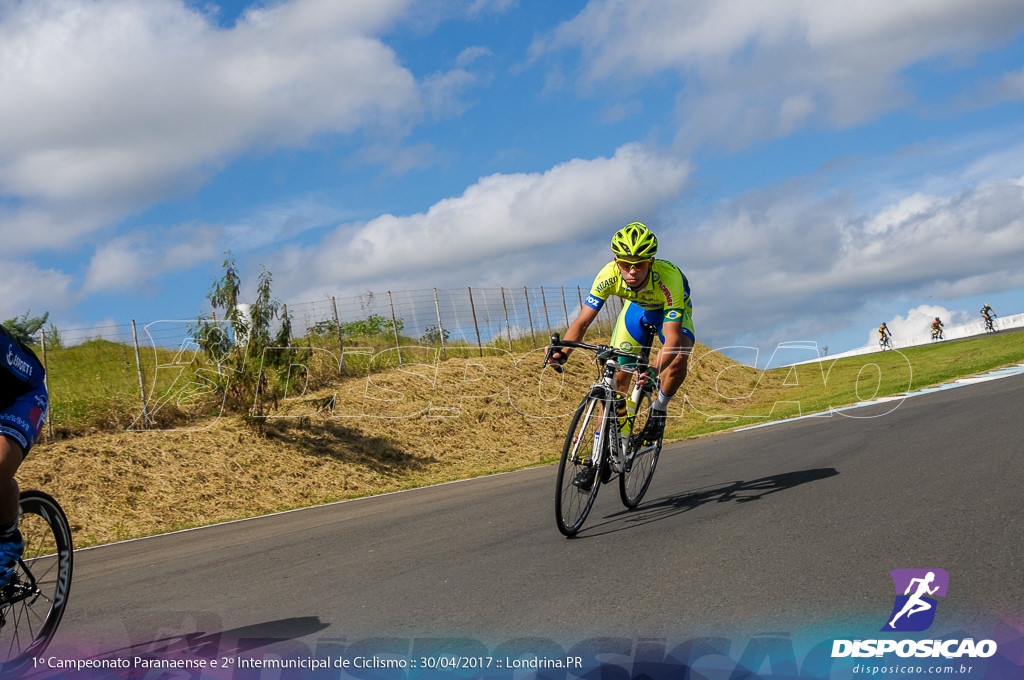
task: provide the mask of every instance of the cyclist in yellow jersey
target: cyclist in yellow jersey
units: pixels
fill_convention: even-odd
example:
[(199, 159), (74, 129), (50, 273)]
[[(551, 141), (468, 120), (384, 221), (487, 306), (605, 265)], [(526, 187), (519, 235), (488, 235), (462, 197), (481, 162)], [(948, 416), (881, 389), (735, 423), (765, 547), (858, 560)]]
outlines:
[[(580, 313), (565, 332), (564, 339), (568, 341), (581, 341), (609, 296), (615, 295), (627, 301), (616, 322), (611, 341), (613, 346), (635, 353), (652, 339), (644, 336), (641, 320), (645, 320), (657, 327), (663, 344), (652, 365), (661, 377), (661, 389), (653, 404), (646, 438), (652, 441), (660, 438), (664, 431), (668, 404), (686, 377), (689, 356), (695, 342), (689, 284), (680, 269), (667, 260), (654, 259), (658, 246), (657, 237), (644, 225), (635, 221), (620, 230), (612, 237), (611, 246), (615, 259), (607, 264), (597, 276)], [(620, 370), (615, 378), (620, 394), (627, 391), (631, 373)], [(550, 361), (563, 364), (572, 350), (563, 349), (552, 354)]]

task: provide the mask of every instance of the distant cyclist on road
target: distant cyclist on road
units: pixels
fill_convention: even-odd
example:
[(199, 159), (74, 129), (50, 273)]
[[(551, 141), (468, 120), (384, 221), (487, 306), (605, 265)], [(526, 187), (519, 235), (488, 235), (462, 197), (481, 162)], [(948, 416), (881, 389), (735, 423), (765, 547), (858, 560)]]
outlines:
[(886, 347), (891, 345), (891, 333), (887, 326), (887, 322), (883, 322), (879, 328), (878, 331), (880, 338), (879, 342), (882, 347)]
[[(581, 341), (609, 297), (615, 295), (627, 301), (616, 322), (610, 345), (631, 352), (638, 352), (653, 340), (644, 334), (641, 319), (657, 327), (663, 344), (652, 365), (662, 379), (659, 394), (653, 403), (645, 439), (651, 442), (659, 439), (664, 432), (668, 404), (685, 379), (689, 356), (695, 342), (689, 284), (680, 269), (669, 261), (655, 258), (658, 248), (658, 239), (643, 223), (634, 222), (616, 232), (610, 242), (614, 259), (599, 272), (578, 316), (565, 332), (564, 341)], [(625, 366), (616, 374), (616, 387), (621, 394), (628, 389), (631, 374), (625, 360), (619, 359)], [(563, 364), (572, 350), (564, 348), (551, 354), (550, 362)]]
[(23, 460), (36, 441), (48, 410), (48, 395), (45, 387), (43, 367), (34, 353), (0, 325), (0, 586), (7, 584), (24, 550), (24, 545), (18, 525), (19, 488), (14, 476)]
[(935, 318), (931, 325), (931, 331), (933, 339), (943, 336), (943, 331), (944, 325), (939, 317), (935, 317)]
[(987, 302), (980, 311), (981, 315), (983, 316), (986, 330), (995, 331), (994, 320), (997, 315)]

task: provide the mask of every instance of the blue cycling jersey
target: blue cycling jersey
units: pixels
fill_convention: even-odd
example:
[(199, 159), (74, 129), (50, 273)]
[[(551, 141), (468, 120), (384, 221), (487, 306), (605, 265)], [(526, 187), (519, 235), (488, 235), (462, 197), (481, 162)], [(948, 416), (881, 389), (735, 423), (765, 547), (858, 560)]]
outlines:
[(45, 374), (42, 364), (31, 350), (11, 336), (7, 329), (0, 325), (0, 434), (9, 437), (18, 443), (25, 454), (35, 444), (48, 410), (48, 396), (45, 384)]

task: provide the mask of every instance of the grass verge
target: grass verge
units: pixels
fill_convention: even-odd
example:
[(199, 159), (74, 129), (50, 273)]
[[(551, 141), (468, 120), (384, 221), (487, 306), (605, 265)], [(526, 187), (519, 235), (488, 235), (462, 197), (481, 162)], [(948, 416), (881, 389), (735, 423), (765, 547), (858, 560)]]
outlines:
[[(507, 352), (442, 356), (424, 351), (412, 363), (373, 374), (344, 380), (285, 399), (259, 432), (235, 416), (208, 417), (202, 410), (164, 430), (140, 432), (94, 432), (38, 444), (20, 470), (22, 488), (43, 488), (58, 498), (68, 513), (79, 547), (548, 463), (557, 457), (568, 418), (596, 371), (586, 360), (574, 358), (564, 376), (539, 371), (539, 354), (517, 358)], [(754, 370), (698, 344), (682, 394), (674, 402), (668, 437), (682, 438), (824, 410), (868, 399), (917, 389), (1024, 360), (1024, 334), (1012, 333), (766, 371)]]

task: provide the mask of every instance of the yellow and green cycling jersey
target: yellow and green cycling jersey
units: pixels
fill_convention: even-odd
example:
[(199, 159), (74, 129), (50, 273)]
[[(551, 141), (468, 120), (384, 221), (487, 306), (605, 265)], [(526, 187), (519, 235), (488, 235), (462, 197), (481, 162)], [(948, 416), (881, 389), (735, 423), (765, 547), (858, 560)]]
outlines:
[(625, 306), (617, 321), (612, 340), (613, 345), (629, 351), (636, 351), (650, 340), (643, 337), (641, 318), (656, 326), (660, 331), (664, 321), (677, 321), (682, 324), (682, 334), (695, 341), (692, 314), (692, 305), (688, 281), (679, 268), (669, 261), (655, 259), (649, 277), (643, 286), (634, 290), (627, 286), (615, 262), (609, 262), (598, 274), (584, 304), (599, 311), (610, 296), (615, 295), (631, 303)]

